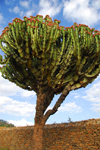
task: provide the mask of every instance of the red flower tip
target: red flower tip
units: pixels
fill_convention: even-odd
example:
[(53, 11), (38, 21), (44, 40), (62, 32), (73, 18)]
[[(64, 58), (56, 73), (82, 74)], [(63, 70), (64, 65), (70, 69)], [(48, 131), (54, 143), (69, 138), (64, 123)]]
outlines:
[(64, 28), (64, 26), (59, 26), (62, 28)]
[(39, 22), (39, 20), (37, 19), (35, 20)]
[(3, 29), (10, 28), (8, 26)]
[(12, 25), (12, 23), (7, 24), (10, 25)]
[(19, 21), (15, 21), (19, 23), (21, 22)]
[(30, 18), (27, 18), (27, 20), (30, 20)]
[(14, 19), (15, 21), (19, 19), (20, 18), (16, 18)]
[(36, 17), (39, 16), (43, 18), (43, 16), (38, 14), (37, 13)]
[(18, 19), (21, 21), (22, 21), (20, 18)]
[(47, 17), (49, 17), (49, 15), (44, 16)]
[(96, 32), (98, 32), (98, 30), (93, 31)]
[(61, 30), (61, 28), (59, 27), (56, 29)]
[(25, 25), (28, 26), (32, 26), (29, 24)]
[(35, 20), (31, 18), (30, 21), (30, 22), (34, 21), (35, 24)]
[(74, 26), (77, 27), (79, 27), (79, 25)]
[(49, 16), (50, 15), (46, 15), (44, 19), (48, 18)]
[(55, 26), (51, 23), (47, 23), (47, 26)]
[(19, 19), (20, 18), (16, 18), (12, 20), (13, 22)]
[(27, 18), (25, 15), (23, 18)]
[(54, 19), (54, 21), (62, 22), (60, 20)]
[(43, 16), (38, 14), (37, 14), (36, 16)]
[(40, 14), (39, 16), (43, 18), (42, 14), (41, 16)]
[(45, 22), (52, 23), (52, 21), (48, 21), (48, 20)]
[(34, 27), (38, 28), (40, 27), (36, 26)]

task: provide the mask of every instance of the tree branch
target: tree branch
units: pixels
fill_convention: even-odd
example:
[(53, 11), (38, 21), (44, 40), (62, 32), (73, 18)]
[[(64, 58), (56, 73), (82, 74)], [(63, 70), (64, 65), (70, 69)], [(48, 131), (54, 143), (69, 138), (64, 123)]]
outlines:
[(69, 85), (66, 87), (65, 88), (62, 93), (58, 100), (52, 109), (49, 109), (46, 113), (43, 118), (44, 118), (44, 122), (46, 122), (46, 120), (50, 117), (48, 116), (53, 115), (57, 110), (59, 106), (60, 108), (61, 103), (65, 100), (66, 96), (68, 95), (71, 90), (71, 86)]
[(53, 99), (54, 95), (54, 91), (51, 92), (51, 89), (50, 92), (46, 98), (44, 102), (44, 105), (43, 114), (47, 108), (50, 104)]

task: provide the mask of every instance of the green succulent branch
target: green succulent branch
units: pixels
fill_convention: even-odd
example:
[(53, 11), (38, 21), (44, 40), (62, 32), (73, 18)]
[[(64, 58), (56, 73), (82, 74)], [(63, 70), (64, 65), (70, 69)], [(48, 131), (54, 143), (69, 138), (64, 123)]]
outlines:
[[(75, 89), (79, 88), (84, 87), (89, 83), (90, 83), (99, 75), (100, 71), (100, 32), (96, 30), (94, 32), (94, 28), (90, 29), (87, 25), (74, 23), (74, 25), (70, 27), (59, 26), (60, 21), (55, 19), (53, 23), (52, 19), (47, 15), (43, 20), (43, 16), (37, 15), (36, 17), (30, 16), (30, 18), (24, 17), (24, 21), (16, 17), (11, 24), (10, 22), (7, 27), (3, 30), (2, 34), (0, 37), (0, 47), (6, 55), (4, 60), (2, 60), (2, 56), (0, 54), (0, 64), (6, 64), (6, 66), (0, 67), (0, 70), (4, 78), (16, 83), (19, 86), (25, 89), (34, 90), (36, 93), (41, 85), (44, 93), (48, 87), (51, 87), (55, 94), (59, 94), (69, 85), (73, 87), (70, 89)], [(6, 44), (6, 46), (3, 46), (2, 42)]]

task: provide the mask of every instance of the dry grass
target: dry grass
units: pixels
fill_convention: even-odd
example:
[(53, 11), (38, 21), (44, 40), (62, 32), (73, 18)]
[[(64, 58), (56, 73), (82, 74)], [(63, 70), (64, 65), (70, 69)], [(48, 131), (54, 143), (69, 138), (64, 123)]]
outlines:
[(2, 148), (4, 149), (0, 148), (0, 150), (10, 150), (7, 148)]

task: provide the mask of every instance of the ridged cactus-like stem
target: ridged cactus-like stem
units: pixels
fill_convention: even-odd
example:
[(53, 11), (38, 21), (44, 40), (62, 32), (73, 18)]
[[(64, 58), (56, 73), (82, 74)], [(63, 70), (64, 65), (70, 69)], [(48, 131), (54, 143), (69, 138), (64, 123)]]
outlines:
[[(100, 71), (100, 32), (93, 28), (91, 29), (87, 26), (83, 24), (76, 25), (77, 23), (70, 27), (59, 26), (60, 21), (55, 19), (53, 23), (52, 19), (47, 15), (43, 20), (43, 16), (37, 15), (36, 17), (30, 16), (30, 18), (24, 17), (24, 21), (18, 18), (13, 19), (13, 23), (9, 23), (7, 27), (3, 31), (0, 37), (0, 47), (5, 54), (5, 59), (3, 60), (0, 54), (0, 62), (3, 66), (0, 70), (3, 78), (7, 79), (22, 88), (31, 91), (35, 91), (37, 95), (36, 109), (34, 131), (34, 149), (36, 150), (40, 149), (41, 150), (43, 149), (42, 143), (43, 133), (43, 127), (47, 119), (56, 112), (58, 108), (65, 99), (65, 98), (69, 93), (70, 91), (78, 89), (82, 87), (86, 87), (89, 83), (93, 82), (95, 78), (99, 75)], [(47, 108), (50, 104), (53, 99), (54, 94), (61, 94), (58, 100), (55, 104), (53, 108), (46, 111)], [(4, 42), (6, 46), (2, 46)]]
[[(7, 27), (3, 31), (0, 37), (0, 47), (4, 52), (7, 56), (5, 61), (2, 62), (2, 56), (0, 55), (1, 64), (9, 64), (9, 66), (6, 66), (4, 70), (1, 68), (1, 72), (6, 73), (6, 78), (10, 79), (18, 76), (19, 74), (19, 80), (15, 80), (16, 84), (20, 83), (20, 86), (26, 87), (29, 89), (28, 85), (29, 85), (28, 77), (30, 71), (30, 79), (32, 79), (31, 89), (33, 88), (32, 84), (38, 85), (37, 82), (41, 85), (45, 85), (45, 90), (49, 85), (55, 92), (55, 94), (59, 94), (67, 85), (71, 85), (73, 87), (85, 87), (87, 84), (92, 82), (96, 78), (100, 71), (99, 67), (100, 63), (100, 34), (96, 29), (94, 32), (94, 28), (90, 29), (87, 25), (74, 23), (74, 25), (70, 27), (59, 26), (60, 21), (55, 19), (53, 23), (52, 19), (47, 15), (43, 20), (43, 16), (37, 15), (36, 17), (30, 16), (30, 18), (24, 17), (24, 21), (18, 18), (13, 19), (13, 23), (9, 23)], [(5, 46), (1, 45), (3, 41), (7, 45)], [(14, 73), (14, 77), (12, 77), (11, 71)], [(36, 85), (33, 89), (38, 89)]]

